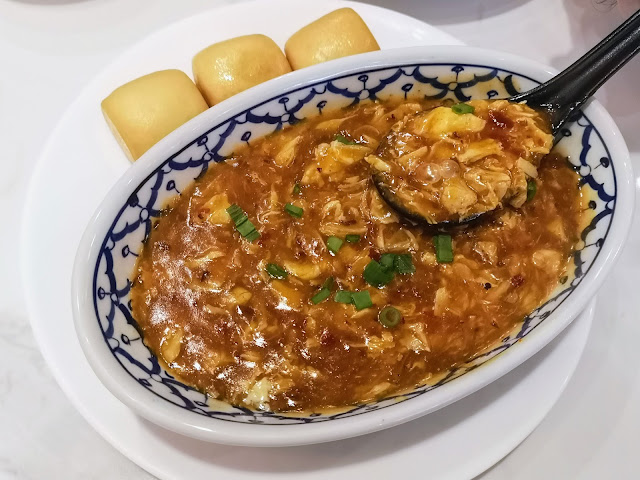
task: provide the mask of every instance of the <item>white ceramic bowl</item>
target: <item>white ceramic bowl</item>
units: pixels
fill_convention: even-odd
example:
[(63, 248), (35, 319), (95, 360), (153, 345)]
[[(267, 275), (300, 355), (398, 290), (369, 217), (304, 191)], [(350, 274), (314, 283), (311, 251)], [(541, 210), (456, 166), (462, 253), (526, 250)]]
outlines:
[(434, 46), (382, 51), (341, 59), (288, 74), (242, 93), (206, 111), (166, 137), (136, 162), (111, 190), (95, 214), (81, 242), (74, 267), (72, 291), (75, 323), (81, 345), (94, 371), (111, 392), (140, 415), (168, 429), (203, 440), (239, 445), (276, 446), (316, 443), (350, 437), (390, 427), (439, 409), (476, 391), (516, 367), (548, 343), (571, 322), (597, 292), (627, 236), (633, 205), (632, 173), (628, 152), (618, 128), (601, 105), (593, 101), (576, 122), (567, 127), (557, 148), (569, 156), (583, 180), (593, 191), (594, 220), (582, 233), (582, 242), (575, 256), (575, 273), (514, 331), (491, 348), (452, 371), (440, 382), (331, 415), (290, 416), (249, 410), (207, 400), (203, 394), (180, 383), (163, 370), (142, 341), (131, 316), (128, 293), (135, 260), (153, 218), (168, 198), (179, 193), (205, 170), (233, 151), (234, 147), (296, 120), (374, 97), (382, 99), (393, 95), (454, 97), (458, 99), (506, 97), (532, 87), (554, 75), (551, 69), (515, 56), (472, 48)]

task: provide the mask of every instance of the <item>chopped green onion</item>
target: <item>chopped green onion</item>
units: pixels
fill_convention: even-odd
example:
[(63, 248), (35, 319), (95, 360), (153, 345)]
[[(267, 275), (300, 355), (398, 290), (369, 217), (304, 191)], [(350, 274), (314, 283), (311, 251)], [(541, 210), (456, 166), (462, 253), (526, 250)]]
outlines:
[(278, 265), (277, 264), (269, 263), (267, 265), (265, 269), (266, 271), (271, 277), (279, 279), (283, 279), (287, 278), (288, 274), (288, 273), (285, 269)]
[(384, 253), (381, 257), (379, 262), (384, 269), (390, 271), (401, 274), (409, 274), (415, 272), (415, 268), (412, 262), (411, 254), (404, 254)]
[(287, 203), (284, 208), (284, 209), (287, 213), (293, 217), (297, 218), (301, 218), (303, 215), (303, 208), (294, 205), (290, 203)]
[(334, 254), (337, 254), (343, 243), (343, 241), (339, 238), (335, 236), (330, 236), (327, 240), (327, 242), (326, 242), (328, 250)]
[(349, 304), (353, 304), (357, 310), (361, 310), (373, 306), (373, 304), (369, 292), (365, 290), (363, 291), (350, 292), (350, 291), (341, 290), (335, 293), (334, 300), (338, 303)]
[(358, 243), (360, 240), (360, 235), (356, 234), (347, 234), (345, 238), (346, 242), (351, 243)]
[(251, 222), (246, 219), (241, 223), (237, 225), (236, 224), (236, 228), (240, 234), (244, 237), (245, 237), (255, 231), (255, 228)]
[(236, 226), (243, 224), (244, 222), (248, 220), (248, 217), (244, 212), (240, 211), (242, 212), (238, 215), (232, 216), (231, 218), (235, 225)]
[(335, 293), (334, 299), (336, 302), (346, 304), (351, 304), (353, 300), (352, 297), (352, 292), (343, 290), (341, 290)]
[(397, 326), (401, 321), (403, 317), (401, 312), (393, 306), (387, 306), (380, 311), (378, 316), (378, 320), (384, 327), (389, 328), (393, 328)]
[(356, 142), (353, 141), (340, 134), (338, 134), (335, 136), (335, 140), (343, 144), (348, 145), (356, 145)]
[(256, 230), (255, 229), (245, 236), (246, 240), (247, 240), (250, 242), (252, 242), (256, 240), (260, 237), (260, 233)]
[(251, 242), (255, 241), (260, 235), (253, 224), (243, 210), (236, 203), (225, 209), (234, 223), (237, 230), (244, 238)]
[(323, 284), (321, 288), (311, 299), (313, 304), (317, 304), (329, 298), (332, 289), (334, 285), (334, 277), (328, 277)]
[(362, 291), (359, 291), (351, 293), (353, 303), (355, 306), (356, 310), (360, 310), (374, 306), (370, 296), (369, 292), (366, 290)]
[(395, 273), (404, 274), (413, 274), (416, 270), (412, 262), (411, 254), (405, 254), (385, 253), (381, 255), (379, 262), (373, 260), (364, 268), (363, 276), (366, 282), (373, 286), (380, 288), (384, 285), (388, 284), (393, 278)]
[(475, 109), (474, 107), (465, 103), (460, 103), (453, 105), (451, 108), (453, 112), (460, 115), (463, 114), (474, 113)]
[(240, 219), (245, 215), (241, 207), (240, 208), (237, 204), (233, 204), (226, 209), (227, 212), (231, 218), (233, 222), (237, 224)]
[(292, 192), (293, 195), (298, 195), (301, 193), (301, 189), (300, 184), (296, 182), (294, 185)]
[(326, 288), (321, 288), (311, 299), (311, 300), (313, 304), (317, 304), (325, 300), (329, 297), (331, 293), (330, 289)]
[(334, 281), (334, 277), (331, 276), (326, 279), (322, 286), (323, 290), (325, 288), (331, 290), (333, 287), (335, 282)]
[(412, 262), (411, 254), (397, 254), (394, 259), (394, 270), (399, 274), (410, 274), (415, 273), (416, 269)]
[(433, 241), (436, 251), (436, 258), (439, 263), (451, 263), (454, 257), (453, 256), (452, 239), (450, 235), (442, 234), (433, 237)]
[(380, 288), (385, 285), (386, 285), (392, 281), (394, 274), (392, 269), (388, 269), (382, 266), (381, 264), (374, 260), (372, 260), (365, 268), (363, 272), (363, 277), (367, 283), (375, 287)]
[(379, 262), (380, 264), (385, 270), (392, 271), (394, 267), (394, 265), (396, 254), (390, 253), (386, 253), (382, 254)]
[(535, 196), (537, 192), (537, 185), (534, 179), (527, 181), (527, 201), (531, 201)]

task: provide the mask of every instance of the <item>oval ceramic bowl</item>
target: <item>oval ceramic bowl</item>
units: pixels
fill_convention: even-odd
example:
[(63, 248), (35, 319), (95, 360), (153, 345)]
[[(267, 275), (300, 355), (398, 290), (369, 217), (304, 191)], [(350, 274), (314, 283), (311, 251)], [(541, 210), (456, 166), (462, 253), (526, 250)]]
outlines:
[(446, 406), (497, 379), (533, 355), (564, 329), (596, 293), (626, 239), (633, 206), (632, 174), (627, 148), (613, 120), (597, 102), (592, 102), (568, 128), (557, 147), (570, 157), (584, 184), (591, 190), (591, 223), (583, 230), (570, 274), (543, 305), (534, 311), (509, 336), (450, 372), (438, 382), (370, 403), (353, 406), (333, 414), (285, 415), (255, 411), (210, 400), (204, 394), (179, 382), (163, 369), (141, 339), (132, 316), (129, 295), (133, 269), (142, 243), (165, 202), (242, 144), (307, 117), (364, 101), (398, 96), (467, 99), (507, 97), (530, 88), (552, 76), (552, 70), (515, 56), (465, 47), (420, 47), (383, 51), (337, 60), (288, 74), (240, 94), (201, 114), (162, 140), (133, 165), (110, 192), (93, 217), (79, 247), (73, 273), (73, 303), (76, 328), (84, 353), (99, 378), (116, 397), (147, 419), (173, 431), (205, 440), (236, 445), (277, 446), (322, 442), (364, 434), (402, 423)]

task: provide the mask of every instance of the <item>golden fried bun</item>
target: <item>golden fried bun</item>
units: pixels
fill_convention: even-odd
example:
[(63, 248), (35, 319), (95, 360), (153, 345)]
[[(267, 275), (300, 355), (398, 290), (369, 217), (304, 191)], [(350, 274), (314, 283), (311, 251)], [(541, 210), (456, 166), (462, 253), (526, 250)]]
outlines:
[(295, 70), (330, 60), (351, 55), (373, 51), (380, 49), (378, 43), (361, 17), (352, 8), (343, 8), (331, 12), (299, 30), (289, 38), (285, 46), (285, 52), (291, 67)]
[(135, 161), (152, 146), (175, 129), (208, 108), (207, 104), (193, 82), (184, 72), (177, 70), (165, 70), (152, 73), (133, 80), (119, 87), (103, 100), (101, 105), (104, 116), (114, 135), (131, 161)]
[(268, 80), (290, 72), (291, 68), (284, 54), (272, 39), (264, 35), (256, 34), (238, 37), (211, 45), (198, 53), (193, 59), (192, 65), (195, 82), (209, 105), (212, 106), (238, 93)]

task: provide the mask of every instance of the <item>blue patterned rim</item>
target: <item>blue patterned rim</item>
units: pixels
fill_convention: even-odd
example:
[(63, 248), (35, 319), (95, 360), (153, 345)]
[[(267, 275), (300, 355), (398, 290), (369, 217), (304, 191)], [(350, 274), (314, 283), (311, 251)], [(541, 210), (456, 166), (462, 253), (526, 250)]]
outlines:
[(504, 98), (531, 88), (541, 82), (512, 71), (482, 65), (445, 63), (414, 63), (368, 70), (332, 78), (292, 90), (253, 106), (211, 128), (164, 161), (141, 182), (120, 209), (102, 242), (93, 275), (93, 302), (96, 318), (112, 354), (126, 372), (150, 392), (183, 409), (218, 420), (265, 425), (284, 425), (314, 423), (350, 417), (377, 410), (416, 398), (472, 371), (508, 349), (530, 333), (556, 310), (578, 286), (597, 258), (607, 238), (615, 210), (617, 187), (615, 171), (609, 151), (600, 133), (586, 116), (580, 113), (573, 123), (562, 131), (563, 136), (557, 147), (570, 154), (570, 161), (580, 176), (580, 181), (594, 192), (588, 206), (594, 217), (581, 233), (581, 244), (574, 254), (574, 271), (546, 302), (525, 318), (521, 326), (497, 344), (454, 369), (436, 383), (419, 387), (409, 392), (384, 398), (378, 401), (353, 406), (333, 414), (312, 413), (306, 416), (290, 416), (252, 410), (210, 401), (206, 395), (178, 381), (162, 368), (157, 359), (143, 343), (131, 311), (129, 292), (132, 285), (130, 277), (143, 242), (150, 232), (153, 219), (159, 216), (164, 202), (181, 191), (206, 172), (212, 163), (223, 161), (239, 143), (245, 143), (313, 115), (322, 114), (324, 109), (354, 105), (366, 99), (384, 99), (391, 95), (412, 98), (423, 96), (436, 99), (451, 98), (464, 101), (474, 98)]

